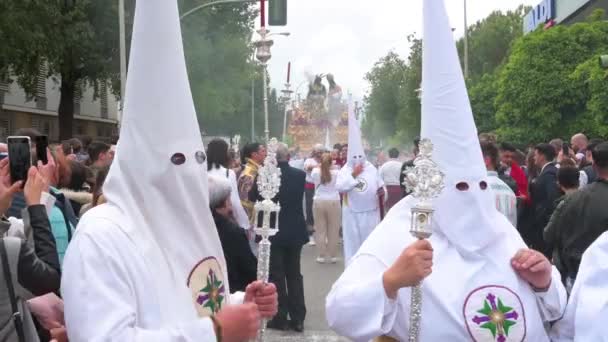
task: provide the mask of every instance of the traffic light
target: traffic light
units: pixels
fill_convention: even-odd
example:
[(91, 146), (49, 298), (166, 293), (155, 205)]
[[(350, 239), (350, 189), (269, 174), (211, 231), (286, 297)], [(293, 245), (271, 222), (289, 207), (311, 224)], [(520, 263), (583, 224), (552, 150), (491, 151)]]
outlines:
[(269, 11), (268, 26), (283, 26), (287, 25), (287, 0), (269, 0)]
[(602, 55), (599, 57), (599, 61), (600, 67), (602, 67), (604, 69), (608, 69), (608, 55)]

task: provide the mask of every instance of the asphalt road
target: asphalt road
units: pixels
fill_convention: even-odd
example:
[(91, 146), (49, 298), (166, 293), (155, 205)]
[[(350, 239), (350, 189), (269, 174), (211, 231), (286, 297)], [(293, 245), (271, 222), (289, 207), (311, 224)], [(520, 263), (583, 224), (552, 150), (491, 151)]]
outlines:
[(335, 264), (318, 264), (316, 261), (316, 246), (305, 245), (303, 249), (301, 262), (302, 272), (304, 279), (304, 287), (307, 312), (305, 323), (305, 329), (304, 333), (287, 332), (281, 332), (269, 330), (267, 342), (298, 342), (302, 341), (321, 342), (341, 342), (350, 340), (339, 337), (330, 330), (325, 318), (325, 298), (331, 287), (335, 281), (343, 271), (344, 265), (342, 260)]

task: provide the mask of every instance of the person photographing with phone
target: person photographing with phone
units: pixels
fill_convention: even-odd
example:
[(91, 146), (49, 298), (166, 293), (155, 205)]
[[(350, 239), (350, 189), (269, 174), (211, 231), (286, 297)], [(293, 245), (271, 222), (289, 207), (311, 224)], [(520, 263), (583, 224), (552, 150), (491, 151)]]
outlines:
[[(2, 338), (12, 340), (16, 338), (21, 341), (38, 341), (38, 334), (34, 325), (30, 309), (36, 316), (49, 309), (44, 300), (33, 300), (30, 305), (26, 305), (23, 298), (15, 292), (21, 286), (36, 296), (41, 296), (59, 292), (60, 282), (60, 267), (54, 239), (50, 229), (50, 225), (45, 206), (40, 203), (51, 197), (47, 194), (49, 190), (48, 182), (44, 176), (44, 165), (39, 165), (39, 169), (31, 165), (26, 176), (27, 181), (19, 180), (11, 183), (11, 179), (19, 178), (9, 172), (10, 159), (2, 159), (0, 163), (0, 211), (3, 215), (0, 221), (0, 231), (4, 232), (0, 247), (1, 273), (5, 286), (1, 287), (9, 299), (0, 306), (0, 321), (7, 322), (5, 326), (0, 328), (3, 334)], [(23, 212), (24, 222), (13, 217), (8, 219), (4, 214), (10, 206), (14, 195), (23, 192), (27, 206)], [(59, 315), (43, 315), (47, 318), (39, 320), (44, 328), (49, 330), (63, 326), (63, 316)], [(25, 225), (22, 232), (11, 228)], [(27, 242), (31, 231), (33, 245)], [(52, 334), (52, 338), (61, 338)], [(58, 298), (52, 294), (52, 298)]]

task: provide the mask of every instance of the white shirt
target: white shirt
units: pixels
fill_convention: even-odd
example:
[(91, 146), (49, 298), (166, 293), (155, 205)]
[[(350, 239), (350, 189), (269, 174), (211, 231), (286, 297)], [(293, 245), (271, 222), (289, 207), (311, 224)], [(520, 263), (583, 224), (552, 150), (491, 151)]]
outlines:
[(340, 201), (340, 195), (338, 191), (336, 186), (336, 182), (339, 171), (337, 170), (331, 170), (331, 182), (325, 184), (321, 184), (321, 170), (317, 166), (312, 172), (312, 178), (315, 185), (315, 193), (314, 200), (333, 201)]
[[(544, 293), (537, 293), (513, 271), (510, 260), (518, 249), (526, 247), (516, 229), (505, 229), (500, 231), (493, 243), (480, 253), (464, 254), (454, 247), (439, 231), (429, 238), (434, 250), (433, 273), (422, 282), (422, 317), (419, 341), (497, 341), (498, 336), (493, 338), (491, 330), (482, 327), (499, 308), (512, 323), (505, 341), (522, 341), (549, 342), (544, 323), (558, 319), (562, 315), (566, 305), (566, 292), (561, 284), (559, 272), (554, 268), (551, 287)], [(398, 291), (398, 297), (394, 300), (388, 299), (382, 281), (383, 272), (391, 266), (407, 246), (416, 241), (409, 232), (411, 214), (405, 198), (392, 208), (385, 219), (370, 235), (350, 262), (342, 275), (333, 286), (326, 300), (326, 310), (328, 323), (333, 330), (356, 342), (365, 342), (382, 335), (388, 335), (400, 341), (408, 341), (411, 290), (407, 287)]]
[(309, 183), (314, 183), (314, 181), (312, 178), (312, 170), (309, 170), (309, 168), (314, 168), (318, 166), (319, 164), (316, 159), (312, 158), (307, 158), (304, 163), (303, 168), (306, 173), (306, 182)]
[(237, 182), (236, 175), (233, 170), (228, 170), (228, 174), (225, 167), (220, 166), (219, 168), (215, 168), (208, 171), (208, 175), (213, 175), (217, 177), (228, 177), (231, 185), (231, 190), (230, 199), (232, 206), (235, 220), (241, 228), (250, 229), (250, 223), (247, 215), (243, 207), (239, 197), (238, 186)]
[(488, 174), (489, 185), (495, 196), (497, 210), (503, 214), (512, 224), (515, 227), (517, 227), (517, 199), (515, 194), (507, 184), (499, 178), (497, 172), (493, 171), (489, 171)]
[(299, 158), (295, 158), (297, 159), (292, 159), (289, 161), (289, 165), (294, 168), (302, 170), (304, 169), (304, 160)]
[(400, 186), (400, 177), (401, 173), (402, 163), (394, 159), (392, 159), (382, 165), (380, 169), (380, 175), (384, 182), (388, 186)]

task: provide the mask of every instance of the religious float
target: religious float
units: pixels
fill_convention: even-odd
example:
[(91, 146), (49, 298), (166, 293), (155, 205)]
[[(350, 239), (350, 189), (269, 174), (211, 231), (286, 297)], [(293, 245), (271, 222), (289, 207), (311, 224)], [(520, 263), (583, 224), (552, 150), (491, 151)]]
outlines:
[[(306, 152), (311, 151), (315, 145), (320, 143), (330, 148), (337, 143), (345, 144), (348, 140), (348, 119), (347, 104), (342, 99), (342, 89), (336, 84), (332, 75), (327, 75), (317, 75), (314, 80), (309, 86), (308, 94), (305, 100), (295, 104), (292, 108), (288, 128), (288, 134), (293, 138), (293, 145), (298, 146), (302, 152)], [(322, 82), (325, 77), (329, 84), (329, 92)]]

